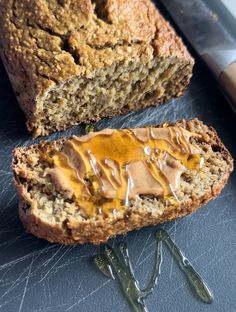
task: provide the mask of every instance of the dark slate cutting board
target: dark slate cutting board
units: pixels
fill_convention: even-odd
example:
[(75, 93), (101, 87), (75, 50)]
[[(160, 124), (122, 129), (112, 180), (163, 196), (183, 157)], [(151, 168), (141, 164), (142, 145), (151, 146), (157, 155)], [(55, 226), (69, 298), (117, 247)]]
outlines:
[[(0, 182), (0, 312), (60, 312), (64, 311), (79, 312), (111, 312), (131, 311), (116, 281), (106, 278), (97, 271), (91, 262), (91, 257), (102, 248), (89, 245), (79, 246), (59, 246), (33, 237), (25, 233), (18, 218), (17, 208), (18, 202), (12, 182), (11, 165), (11, 151), (17, 146), (28, 145), (34, 142), (26, 131), (23, 114), (18, 107), (8, 79), (2, 65), (0, 67)], [(219, 197), (195, 213), (183, 219), (163, 225), (206, 280), (214, 293), (215, 299), (212, 305), (205, 305), (195, 298), (188, 286), (184, 277), (166, 249), (164, 249), (164, 260), (160, 280), (152, 296), (145, 300), (150, 312), (196, 312), (200, 311), (211, 312), (236, 312), (236, 174), (233, 173), (228, 184)], [(159, 108), (151, 108), (141, 112), (129, 114), (125, 116), (103, 121), (97, 124), (97, 129), (108, 127), (134, 127), (158, 123), (168, 120), (173, 121), (183, 118), (198, 117), (208, 124), (216, 128), (220, 136), (235, 158), (236, 154), (236, 119), (206, 68), (197, 61), (192, 81), (184, 97), (174, 100)], [(125, 240), (130, 250), (131, 260), (134, 266), (136, 275), (143, 286), (152, 272), (155, 247), (154, 231), (156, 227), (150, 227), (145, 229), (131, 233), (124, 237), (118, 237), (109, 241), (114, 247), (118, 241)], [(83, 133), (84, 127), (77, 127), (66, 132), (49, 136), (50, 140), (64, 136)]]

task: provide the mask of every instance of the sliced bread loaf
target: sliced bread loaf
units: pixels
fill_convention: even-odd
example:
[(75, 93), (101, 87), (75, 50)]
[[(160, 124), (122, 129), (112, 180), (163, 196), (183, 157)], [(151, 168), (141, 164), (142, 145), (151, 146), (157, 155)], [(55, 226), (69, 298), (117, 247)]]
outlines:
[(159, 126), (136, 129), (117, 130), (107, 129), (100, 132), (89, 133), (85, 136), (51, 142), (46, 142), (28, 147), (17, 148), (14, 152), (13, 165), (14, 179), (20, 200), (20, 217), (27, 231), (39, 237), (44, 238), (52, 242), (67, 244), (90, 242), (96, 244), (106, 241), (109, 237), (146, 226), (164, 222), (189, 214), (218, 195), (226, 183), (233, 168), (233, 159), (218, 137), (214, 129), (205, 125), (197, 119), (188, 121), (183, 120), (173, 124), (165, 124)]
[(182, 94), (188, 84), (192, 74), (193, 60), (181, 40), (170, 26), (163, 18), (150, 0), (65, 0), (61, 1), (49, 0), (0, 0), (0, 53), (15, 91), (16, 96), (27, 118), (27, 126), (34, 136), (45, 135), (55, 131), (62, 130), (82, 122), (87, 122), (143, 108), (150, 105), (157, 105)]

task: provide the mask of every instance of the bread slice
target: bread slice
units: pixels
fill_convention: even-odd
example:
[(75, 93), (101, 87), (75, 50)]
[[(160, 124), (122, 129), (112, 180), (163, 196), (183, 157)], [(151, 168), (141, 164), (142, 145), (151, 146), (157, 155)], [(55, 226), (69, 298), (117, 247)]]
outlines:
[[(175, 126), (184, 128), (194, 134), (190, 139), (191, 146), (197, 148), (204, 161), (203, 165), (198, 169), (188, 169), (181, 174), (179, 187), (175, 194), (166, 197), (150, 195), (142, 195), (138, 196), (116, 214), (116, 218), (112, 218), (108, 215), (85, 216), (80, 206), (84, 202), (77, 202), (74, 196), (69, 196), (64, 190), (58, 190), (51, 177), (45, 173), (52, 165), (45, 155), (48, 149), (62, 150), (68, 139), (51, 142), (46, 142), (28, 147), (16, 148), (14, 152), (13, 165), (14, 179), (20, 200), (19, 213), (22, 221), (27, 231), (41, 238), (45, 238), (49, 241), (65, 244), (82, 243), (90, 242), (96, 244), (105, 242), (111, 237), (118, 234), (123, 234), (142, 227), (156, 224), (182, 217), (194, 211), (218, 195), (226, 183), (233, 168), (233, 161), (230, 154), (217, 135), (214, 129), (205, 125), (197, 119), (188, 121), (182, 120), (176, 123)], [(166, 124), (154, 127), (167, 127)]]
[(191, 77), (194, 62), (180, 39), (169, 24), (163, 18), (150, 0), (66, 0), (62, 1), (48, 0), (0, 0), (0, 53), (13, 86), (17, 99), (27, 118), (27, 126), (34, 136), (46, 135), (55, 131), (62, 130), (82, 122), (96, 121), (104, 117), (110, 117), (143, 108), (147, 106), (160, 104), (171, 98), (182, 95)]

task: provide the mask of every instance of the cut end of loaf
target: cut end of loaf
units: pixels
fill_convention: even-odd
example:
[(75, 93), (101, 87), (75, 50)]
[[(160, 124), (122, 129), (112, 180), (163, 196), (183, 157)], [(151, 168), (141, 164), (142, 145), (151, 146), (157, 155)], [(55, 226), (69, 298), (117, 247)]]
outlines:
[(182, 94), (188, 84), (192, 74), (193, 60), (183, 43), (168, 22), (164, 20), (151, 0), (105, 1), (96, 0), (72, 1), (58, 1), (2, 0), (0, 14), (0, 53), (20, 105), (26, 116), (28, 129), (36, 136), (45, 135), (56, 131), (63, 130), (83, 122), (87, 123), (105, 117), (110, 117), (140, 109), (152, 105), (158, 105)]
[(104, 242), (113, 235), (122, 234), (135, 229), (172, 220), (189, 214), (218, 195), (226, 183), (233, 168), (233, 159), (212, 128), (206, 126), (198, 119), (187, 121), (180, 121), (176, 125), (184, 128), (193, 133), (199, 134), (201, 136), (191, 138), (191, 144), (197, 147), (205, 161), (202, 168), (198, 170), (187, 170), (181, 175), (179, 188), (176, 194), (179, 200), (178, 205), (172, 196), (165, 198), (146, 195), (138, 196), (136, 200), (131, 201), (129, 206), (119, 212), (114, 220), (105, 216), (89, 217), (84, 215), (74, 199), (63, 192), (57, 190), (48, 176), (44, 174), (49, 165), (41, 155), (48, 145), (63, 148), (64, 140), (51, 143), (46, 142), (26, 148), (19, 148), (14, 151), (13, 168), (15, 182), (20, 199), (20, 217), (27, 231), (39, 237), (44, 238), (52, 242), (67, 244), (90, 242), (96, 244)]
[(102, 118), (116, 116), (130, 111), (134, 111), (152, 105), (158, 105), (172, 98), (182, 95), (190, 79), (192, 70), (192, 63), (184, 60), (174, 58), (170, 59), (153, 59), (147, 63), (143, 63), (140, 59), (126, 63), (114, 64), (110, 67), (98, 70), (93, 78), (77, 77), (54, 86), (40, 102), (33, 123), (29, 122), (28, 126), (35, 136), (46, 135), (52, 132), (63, 130), (80, 123), (88, 123), (92, 121), (97, 121)]

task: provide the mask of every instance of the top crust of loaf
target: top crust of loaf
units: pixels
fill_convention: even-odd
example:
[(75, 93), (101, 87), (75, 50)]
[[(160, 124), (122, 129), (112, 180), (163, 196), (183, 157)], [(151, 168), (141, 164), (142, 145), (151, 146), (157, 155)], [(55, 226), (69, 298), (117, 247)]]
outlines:
[(188, 53), (180, 38), (176, 36), (175, 32), (159, 13), (151, 0), (42, 0), (0, 0), (0, 40), (1, 44), (0, 51), (20, 104), (28, 119), (33, 125), (36, 106), (46, 95), (48, 91), (58, 84), (77, 76), (78, 77), (92, 78), (96, 74), (96, 70), (121, 62), (127, 63), (134, 58), (139, 58), (145, 63), (152, 58), (175, 58), (186, 60), (187, 64), (193, 65), (193, 60)]
[[(60, 193), (52, 193), (50, 181), (46, 180), (43, 174), (46, 167), (40, 159), (40, 151), (48, 145), (59, 147), (64, 145), (64, 140), (49, 142), (43, 142), (39, 145), (14, 149), (13, 168), (15, 184), (20, 198), (20, 217), (27, 231), (39, 237), (44, 238), (52, 242), (67, 244), (91, 242), (97, 244), (105, 241), (113, 235), (120, 234), (149, 225), (160, 223), (184, 216), (196, 210), (203, 204), (214, 198), (220, 193), (227, 181), (229, 176), (233, 169), (233, 160), (230, 154), (217, 135), (214, 129), (206, 126), (197, 119), (188, 121), (182, 120), (175, 124), (184, 128), (191, 132), (200, 134), (202, 138), (192, 140), (192, 144), (196, 145), (205, 159), (203, 168), (198, 171), (187, 170), (185, 176), (180, 184), (180, 188), (176, 193), (180, 201), (179, 206), (170, 199), (164, 199), (153, 196), (141, 196), (118, 214), (116, 219), (110, 220), (98, 215), (98, 219), (90, 218), (85, 218), (79, 214), (78, 207), (74, 202), (68, 203)], [(75, 209), (75, 214), (70, 208), (71, 203)], [(43, 190), (45, 184), (49, 185), (47, 189)], [(36, 168), (40, 168), (39, 174)], [(51, 207), (47, 211), (49, 204)]]

